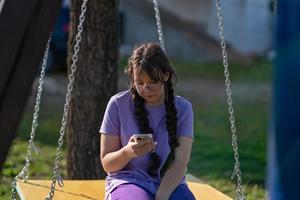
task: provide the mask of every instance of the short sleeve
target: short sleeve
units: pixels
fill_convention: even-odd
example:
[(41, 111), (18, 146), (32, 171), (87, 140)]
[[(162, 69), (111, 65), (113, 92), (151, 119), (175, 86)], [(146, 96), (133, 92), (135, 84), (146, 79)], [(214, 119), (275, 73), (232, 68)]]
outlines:
[(107, 105), (104, 115), (102, 123), (100, 129), (100, 133), (112, 135), (116, 135), (116, 136), (120, 135), (120, 123), (118, 109), (117, 103), (115, 99), (113, 98), (111, 98)]
[(178, 131), (177, 129), (178, 136), (184, 136), (189, 137), (193, 139), (194, 138), (193, 135), (194, 131), (193, 130), (193, 111), (192, 106), (189, 102), (186, 110), (185, 108), (185, 112), (181, 115), (183, 116), (179, 116), (178, 127)]

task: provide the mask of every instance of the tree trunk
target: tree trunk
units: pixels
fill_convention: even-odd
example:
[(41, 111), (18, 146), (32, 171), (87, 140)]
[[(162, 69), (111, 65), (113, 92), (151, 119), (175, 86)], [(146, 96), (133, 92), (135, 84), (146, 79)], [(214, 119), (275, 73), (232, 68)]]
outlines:
[[(68, 149), (67, 162), (68, 177), (71, 179), (92, 179), (103, 178), (105, 175), (100, 160), (100, 139), (99, 130), (104, 112), (109, 99), (117, 90), (118, 70), (117, 66), (118, 60), (118, 47), (119, 43), (118, 26), (118, 0), (89, 0), (87, 6), (87, 10), (83, 29), (79, 55), (77, 66), (78, 66), (72, 96), (67, 128)], [(70, 12), (71, 26), (69, 45), (69, 56), (68, 61), (70, 67), (74, 42), (74, 32), (77, 28), (78, 20), (80, 13), (81, 0), (72, 0)]]

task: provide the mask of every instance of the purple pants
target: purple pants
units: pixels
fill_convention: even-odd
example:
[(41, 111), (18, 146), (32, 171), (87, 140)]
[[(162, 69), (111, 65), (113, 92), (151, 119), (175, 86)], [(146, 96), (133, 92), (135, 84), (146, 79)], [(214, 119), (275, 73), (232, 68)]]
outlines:
[[(134, 184), (122, 184), (112, 191), (112, 193), (108, 196), (108, 200), (131, 200), (135, 199), (140, 200), (153, 200), (154, 196), (141, 187)], [(188, 185), (180, 184), (174, 191), (171, 195), (170, 199), (168, 200), (196, 200), (194, 196), (187, 186)]]

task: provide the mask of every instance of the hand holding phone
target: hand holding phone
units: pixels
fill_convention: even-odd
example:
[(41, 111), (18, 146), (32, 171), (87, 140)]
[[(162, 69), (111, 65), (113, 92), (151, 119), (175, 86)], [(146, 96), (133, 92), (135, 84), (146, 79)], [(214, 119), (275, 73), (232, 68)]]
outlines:
[(128, 143), (125, 147), (126, 150), (128, 154), (131, 158), (135, 158), (141, 156), (142, 156), (148, 153), (154, 152), (157, 145), (157, 142), (153, 141), (153, 137), (152, 134), (133, 134), (130, 138), (129, 142)]

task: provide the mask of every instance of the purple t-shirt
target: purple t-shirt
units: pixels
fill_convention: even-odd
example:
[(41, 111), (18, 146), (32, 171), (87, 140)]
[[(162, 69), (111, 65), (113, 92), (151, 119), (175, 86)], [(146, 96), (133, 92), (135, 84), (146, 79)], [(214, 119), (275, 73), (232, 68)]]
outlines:
[[(153, 138), (157, 143), (156, 152), (159, 156), (162, 162), (158, 170), (158, 177), (151, 177), (147, 172), (147, 170), (151, 161), (149, 154), (131, 160), (125, 168), (116, 172), (108, 173), (106, 180), (106, 197), (117, 186), (124, 183), (133, 183), (142, 187), (154, 195), (157, 190), (161, 180), (159, 172), (167, 158), (170, 151), (170, 148), (168, 142), (168, 135), (165, 118), (165, 104), (158, 106), (149, 106), (145, 105), (145, 107), (148, 112), (148, 117), (151, 129), (153, 130)], [(132, 100), (130, 91), (128, 90), (119, 93), (111, 97), (106, 109), (100, 130), (100, 133), (120, 137), (121, 145), (125, 146), (133, 134), (139, 133), (139, 128), (135, 120), (134, 109), (134, 105)], [(193, 139), (193, 112), (191, 103), (179, 96), (176, 96), (175, 101), (175, 105), (177, 109), (177, 137), (184, 136), (189, 137)], [(181, 183), (185, 185), (185, 179), (183, 176)]]

